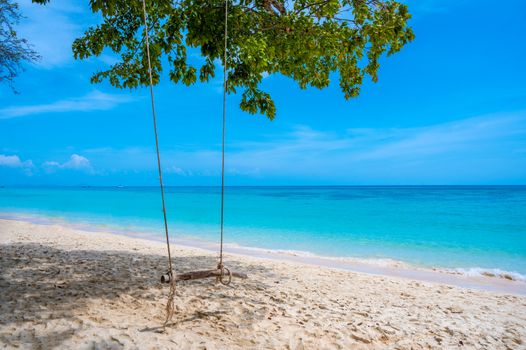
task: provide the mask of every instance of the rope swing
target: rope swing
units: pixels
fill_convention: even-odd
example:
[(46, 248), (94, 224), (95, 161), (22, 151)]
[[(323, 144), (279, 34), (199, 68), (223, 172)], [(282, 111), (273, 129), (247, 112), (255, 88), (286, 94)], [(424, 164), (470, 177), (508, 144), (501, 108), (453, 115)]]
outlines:
[(149, 83), (151, 102), (153, 124), (155, 139), (157, 160), (160, 188), (161, 194), (163, 215), (165, 232), (168, 255), (168, 270), (167, 275), (171, 277), (169, 278), (170, 286), (170, 290), (168, 300), (166, 307), (166, 318), (164, 324), (165, 326), (172, 319), (175, 308), (174, 301), (176, 285), (173, 277), (173, 266), (172, 262), (170, 244), (168, 227), (166, 210), (164, 190), (161, 162), (158, 137), (156, 117), (154, 93), (153, 88), (153, 81), (149, 43), (149, 30), (147, 20), (146, 4), (144, 0), (142, 0), (143, 10), (143, 16), (145, 32), (145, 36), (147, 56), (148, 65)]
[[(223, 104), (222, 127), (222, 153), (221, 176), (221, 196), (220, 219), (220, 242), (219, 263), (217, 268), (221, 270), (221, 274), (216, 280), (226, 285), (230, 284), (231, 277), (230, 270), (226, 269), (223, 264), (223, 253), (224, 231), (224, 209), (225, 165), (225, 145), (226, 123), (226, 115), (227, 83), (227, 51), (228, 29), (228, 0), (225, 0), (225, 14), (224, 37), (224, 49), (223, 72)], [(227, 284), (223, 280), (224, 270), (228, 271), (229, 278)]]
[(224, 266), (223, 257), (224, 235), (224, 207), (225, 173), (225, 151), (227, 92), (227, 60), (228, 30), (228, 0), (225, 0), (224, 45), (223, 70), (223, 102), (222, 125), (222, 151), (221, 174), (221, 195), (220, 218), (220, 236), (219, 261), (216, 269), (195, 271), (178, 274), (174, 273), (171, 254), (165, 200), (157, 127), (153, 86), (153, 79), (150, 52), (149, 39), (148, 17), (146, 9), (146, 0), (142, 0), (143, 15), (148, 66), (149, 82), (153, 124), (155, 139), (159, 179), (161, 194), (164, 223), (165, 232), (168, 255), (168, 270), (161, 278), (161, 283), (170, 283), (170, 290), (166, 307), (166, 318), (164, 324), (166, 327), (171, 320), (175, 311), (175, 306), (174, 301), (176, 289), (176, 281), (200, 279), (204, 278), (215, 277), (216, 281), (224, 285), (229, 285), (233, 277), (243, 278), (247, 278), (247, 275), (240, 273), (232, 272)]

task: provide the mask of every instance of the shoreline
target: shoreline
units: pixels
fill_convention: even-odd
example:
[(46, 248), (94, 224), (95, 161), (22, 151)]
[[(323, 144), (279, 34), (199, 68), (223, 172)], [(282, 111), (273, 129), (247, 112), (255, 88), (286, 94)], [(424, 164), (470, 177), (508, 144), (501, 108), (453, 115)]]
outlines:
[[(175, 291), (175, 313), (170, 323), (163, 328), (169, 286), (158, 281), (166, 266), (166, 247), (160, 242), (105, 232), (89, 232), (58, 225), (43, 225), (11, 220), (0, 220), (0, 347), (28, 349), (41, 348), (69, 349), (73, 348), (230, 349), (362, 349), (487, 348), (491, 349), (520, 348), (526, 344), (526, 297), (483, 290), (461, 288), (439, 283), (424, 282), (397, 276), (389, 277), (311, 265), (296, 261), (281, 261), (229, 253), (225, 253), (225, 265), (234, 271), (248, 274), (248, 280), (233, 279), (229, 287), (209, 280), (182, 281), (177, 283)], [(201, 270), (216, 266), (218, 254), (201, 249), (175, 245), (171, 247), (176, 257), (176, 272)]]
[[(481, 290), (518, 295), (526, 295), (526, 280), (515, 279), (512, 272), (483, 269), (474, 273), (459, 271), (459, 269), (433, 268), (420, 267), (400, 261), (389, 259), (375, 259), (344, 257), (331, 257), (302, 252), (240, 246), (236, 244), (225, 244), (224, 249), (225, 253), (248, 257), (283, 262), (290, 262), (326, 268), (380, 276), (403, 278), (410, 280), (443, 284), (464, 288)], [(45, 216), (14, 213), (4, 215), (0, 214), (0, 226), (2, 221), (11, 221), (50, 226), (60, 226), (71, 229), (94, 233), (101, 233), (132, 238), (136, 238), (165, 245), (164, 238), (158, 238), (145, 232), (138, 232), (122, 229), (106, 227), (100, 227), (86, 223), (77, 223)], [(218, 243), (192, 238), (177, 238), (170, 243), (183, 248), (201, 249), (211, 253), (217, 252)]]

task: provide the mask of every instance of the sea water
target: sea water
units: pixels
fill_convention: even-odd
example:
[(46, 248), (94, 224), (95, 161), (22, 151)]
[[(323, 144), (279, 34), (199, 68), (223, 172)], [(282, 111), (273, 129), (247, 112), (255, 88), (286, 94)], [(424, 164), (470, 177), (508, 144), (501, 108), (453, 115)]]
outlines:
[[(333, 257), (348, 257), (370, 259), (390, 259), (418, 266), (473, 271), (491, 270), (512, 272), (521, 279), (526, 275), (526, 186), (403, 186), (399, 187), (227, 187), (225, 194), (225, 239), (228, 244)], [(19, 215), (78, 223), (109, 230), (140, 233), (158, 239), (164, 237), (160, 191), (157, 187), (59, 187), (55, 188), (0, 188), (0, 216), (5, 218)], [(216, 242), (219, 238), (220, 187), (168, 187), (166, 191), (166, 205), (171, 234), (174, 239), (197, 239)]]

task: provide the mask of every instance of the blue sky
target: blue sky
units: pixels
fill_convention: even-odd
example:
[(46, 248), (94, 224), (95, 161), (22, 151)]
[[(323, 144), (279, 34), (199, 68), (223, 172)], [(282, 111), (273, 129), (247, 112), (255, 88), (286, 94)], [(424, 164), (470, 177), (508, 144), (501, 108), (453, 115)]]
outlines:
[[(411, 22), (417, 38), (399, 53), (382, 61), (378, 83), (366, 82), (359, 98), (346, 102), (337, 84), (323, 90), (300, 90), (292, 80), (279, 76), (270, 76), (264, 80), (264, 87), (274, 97), (278, 110), (277, 118), (271, 122), (263, 117), (246, 114), (238, 110), (238, 97), (230, 95), (227, 138), (227, 185), (279, 185), (526, 184), (526, 79), (524, 35), (526, 31), (526, 1), (510, 0), (499, 6), (488, 0), (406, 0), (413, 15)], [(44, 7), (23, 0), (20, 7), (26, 17), (18, 31), (30, 40), (43, 57), (41, 62), (28, 66), (16, 82), (20, 95), (15, 95), (5, 86), (0, 86), (0, 185), (157, 185), (157, 179), (148, 90), (144, 88), (132, 91), (115, 89), (107, 84), (90, 85), (90, 74), (115, 61), (110, 53), (84, 61), (74, 61), (70, 48), (72, 41), (99, 19), (88, 10), (87, 1), (55, 1)], [(158, 112), (159, 133), (165, 179), (168, 185), (218, 185), (220, 180), (221, 77), (219, 73), (216, 81), (191, 87), (175, 86), (165, 78), (155, 89)]]

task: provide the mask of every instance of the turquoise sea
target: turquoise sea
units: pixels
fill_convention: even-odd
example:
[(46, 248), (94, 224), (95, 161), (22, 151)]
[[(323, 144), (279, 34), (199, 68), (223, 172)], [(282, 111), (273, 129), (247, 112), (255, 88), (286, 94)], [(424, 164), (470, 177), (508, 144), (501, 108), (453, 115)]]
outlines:
[[(300, 252), (325, 256), (398, 260), (418, 266), (457, 269), (464, 271), (497, 270), (512, 272), (521, 280), (526, 276), (526, 186), (403, 186), (399, 187), (227, 187), (225, 203), (225, 241), (242, 246)], [(77, 187), (59, 187), (55, 188), (0, 188), (0, 218), (21, 216), (57, 220), (123, 232), (137, 232), (158, 239), (163, 238), (162, 215), (159, 189), (155, 187)], [(167, 192), (167, 207), (172, 239), (191, 238), (217, 242), (219, 235), (219, 219), (220, 187), (168, 187)]]

